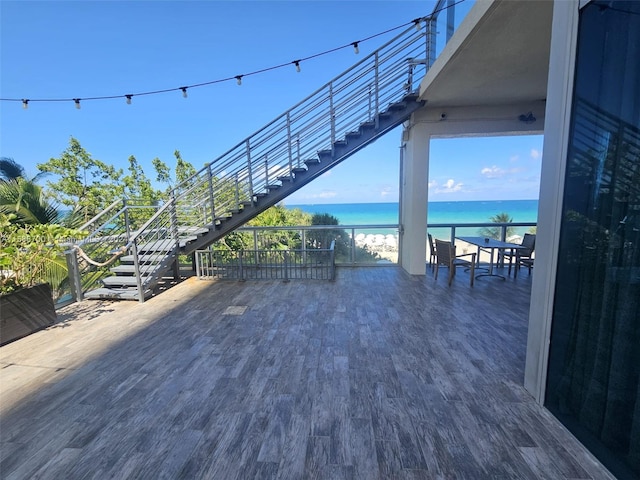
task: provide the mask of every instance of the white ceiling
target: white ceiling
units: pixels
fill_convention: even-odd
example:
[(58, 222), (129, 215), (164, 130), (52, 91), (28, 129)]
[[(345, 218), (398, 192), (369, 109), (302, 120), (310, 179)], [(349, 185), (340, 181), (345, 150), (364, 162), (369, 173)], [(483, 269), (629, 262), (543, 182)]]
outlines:
[(540, 101), (546, 99), (553, 2), (548, 0), (497, 0), (490, 2), (479, 0), (456, 32), (423, 80), (421, 88), (421, 98), (427, 101), (427, 106), (455, 106), (502, 105)]

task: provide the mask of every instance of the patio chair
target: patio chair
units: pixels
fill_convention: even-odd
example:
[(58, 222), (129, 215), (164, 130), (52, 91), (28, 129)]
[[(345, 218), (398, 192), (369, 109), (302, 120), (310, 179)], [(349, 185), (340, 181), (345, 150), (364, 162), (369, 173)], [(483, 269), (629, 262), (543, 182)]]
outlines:
[(516, 278), (521, 265), (527, 266), (530, 274), (534, 261), (532, 256), (535, 248), (536, 234), (525, 233), (521, 243), (526, 248), (518, 249), (512, 252), (504, 252), (504, 258), (509, 258), (508, 274), (511, 275), (512, 266), (514, 266), (514, 278)]
[(429, 264), (432, 270), (435, 268), (436, 260), (437, 262), (436, 251), (436, 247), (434, 241), (434, 240), (431, 234), (428, 234), (428, 238), (430, 253)]
[[(436, 257), (435, 280), (437, 280), (439, 268), (441, 266), (447, 266), (449, 269), (449, 274), (448, 285), (450, 286), (455, 275), (456, 267), (461, 266), (470, 269), (470, 286), (473, 287), (475, 275), (476, 253), (457, 255), (456, 256), (455, 249), (451, 242), (435, 239)], [(470, 261), (462, 257), (471, 257)]]

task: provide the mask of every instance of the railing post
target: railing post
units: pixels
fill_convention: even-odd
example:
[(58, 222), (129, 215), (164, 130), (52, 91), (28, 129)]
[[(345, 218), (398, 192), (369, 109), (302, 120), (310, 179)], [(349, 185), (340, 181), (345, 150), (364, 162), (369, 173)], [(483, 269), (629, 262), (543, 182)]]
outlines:
[(355, 228), (351, 228), (351, 249), (350, 253), (351, 263), (355, 265), (355, 254), (356, 250), (355, 235)]
[[(132, 244), (131, 249), (133, 257), (137, 288), (138, 290), (138, 299), (140, 303), (144, 303), (145, 300), (144, 289), (140, 269), (137, 246), (137, 240), (136, 238)], [(176, 261), (177, 263), (177, 256)]]
[(335, 116), (334, 108), (333, 87), (332, 81), (329, 85), (329, 91), (330, 113), (330, 117), (331, 139), (331, 149), (333, 155), (335, 148), (334, 144), (336, 140)]
[(174, 268), (174, 278), (179, 278), (179, 258), (180, 245), (178, 225), (178, 221), (176, 205), (176, 201), (174, 192), (172, 191), (170, 194), (170, 205), (169, 209), (170, 223), (170, 228), (172, 240), (174, 240), (175, 255)]
[(196, 270), (196, 276), (200, 281), (202, 278), (201, 271), (201, 267), (200, 265), (201, 261), (200, 259), (203, 252), (197, 249), (194, 253), (195, 262)]
[(379, 128), (379, 98), (380, 94), (379, 77), (379, 54), (376, 50), (375, 55), (375, 62), (374, 66), (375, 70), (374, 92), (375, 100), (375, 129)]
[(247, 158), (248, 168), (249, 190), (250, 199), (252, 204), (254, 204), (253, 180), (252, 175), (252, 166), (250, 148), (250, 141), (248, 138), (246, 141)]
[(408, 77), (407, 83), (405, 89), (407, 94), (410, 94), (413, 90), (413, 75), (414, 65), (411, 60), (409, 60)]
[(369, 120), (370, 122), (373, 118), (372, 101), (372, 92), (371, 85), (369, 85), (368, 90), (368, 104)]
[(244, 275), (243, 260), (243, 256), (244, 250), (240, 249), (238, 253), (239, 269), (239, 281), (244, 282), (245, 280)]
[(330, 247), (330, 280), (334, 280), (335, 278), (335, 240), (333, 240)]
[(293, 178), (293, 153), (292, 146), (291, 127), (290, 112), (288, 111), (286, 115), (287, 140), (288, 152), (288, 156), (289, 174), (290, 178)]
[(301, 166), (300, 147), (300, 139), (299, 134), (297, 134), (296, 139), (296, 165), (299, 169)]
[(253, 239), (254, 243), (253, 247), (254, 255), (254, 263), (257, 265), (255, 266), (259, 265), (258, 246), (258, 241), (257, 230), (253, 229)]
[(265, 164), (265, 191), (269, 185), (269, 174), (268, 157), (269, 156), (265, 155), (264, 166)]
[(455, 26), (455, 0), (448, 0), (447, 5), (447, 19), (446, 34), (446, 38), (445, 42), (448, 43), (453, 35)]
[(208, 189), (209, 203), (211, 214), (211, 225), (215, 225), (215, 214), (214, 195), (213, 182), (213, 178), (211, 170), (211, 165), (207, 163), (207, 175)]
[(302, 250), (302, 255), (303, 263), (305, 264), (307, 263), (307, 259), (306, 238), (306, 229), (301, 229), (301, 236), (302, 246), (301, 244)]
[(69, 273), (72, 280), (71, 285), (71, 292), (73, 299), (77, 302), (81, 302), (84, 298), (82, 287), (81, 278), (76, 249), (73, 248), (65, 252), (66, 261)]
[(128, 243), (130, 238), (130, 223), (128, 211), (127, 200), (123, 198), (123, 202), (124, 214), (125, 222), (126, 242), (124, 243)]
[(239, 210), (240, 209), (239, 192), (239, 175), (237, 172), (235, 175), (235, 206), (236, 204), (235, 210)]
[(285, 250), (283, 251), (284, 259), (284, 277), (283, 281), (285, 282), (289, 282), (289, 270), (288, 272), (289, 264), (289, 250)]
[(427, 68), (430, 68), (435, 60), (436, 56), (436, 48), (437, 26), (437, 17), (429, 16), (426, 21), (426, 50)]

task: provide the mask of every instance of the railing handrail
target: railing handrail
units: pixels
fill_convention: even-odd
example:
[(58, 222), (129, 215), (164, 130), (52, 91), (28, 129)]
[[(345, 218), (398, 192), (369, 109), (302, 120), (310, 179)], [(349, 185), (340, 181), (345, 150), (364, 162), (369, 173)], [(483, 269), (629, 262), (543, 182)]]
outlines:
[(79, 227), (78, 230), (85, 231), (92, 223), (96, 223), (98, 219), (102, 217), (115, 208), (118, 204), (123, 202), (123, 199), (117, 199), (111, 204), (106, 208)]

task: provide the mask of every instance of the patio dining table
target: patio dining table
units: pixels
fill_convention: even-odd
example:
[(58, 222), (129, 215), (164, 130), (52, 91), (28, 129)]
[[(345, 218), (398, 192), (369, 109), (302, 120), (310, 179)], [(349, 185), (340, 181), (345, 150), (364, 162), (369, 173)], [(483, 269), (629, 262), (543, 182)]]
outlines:
[(468, 236), (456, 236), (455, 239), (477, 246), (477, 265), (480, 266), (480, 252), (483, 251), (489, 252), (490, 256), (490, 259), (487, 273), (481, 273), (476, 275), (476, 278), (485, 276), (498, 277), (505, 280), (505, 276), (494, 272), (494, 254), (495, 250), (511, 250), (512, 252), (516, 250), (526, 248), (519, 244), (510, 243), (501, 241), (486, 237)]

